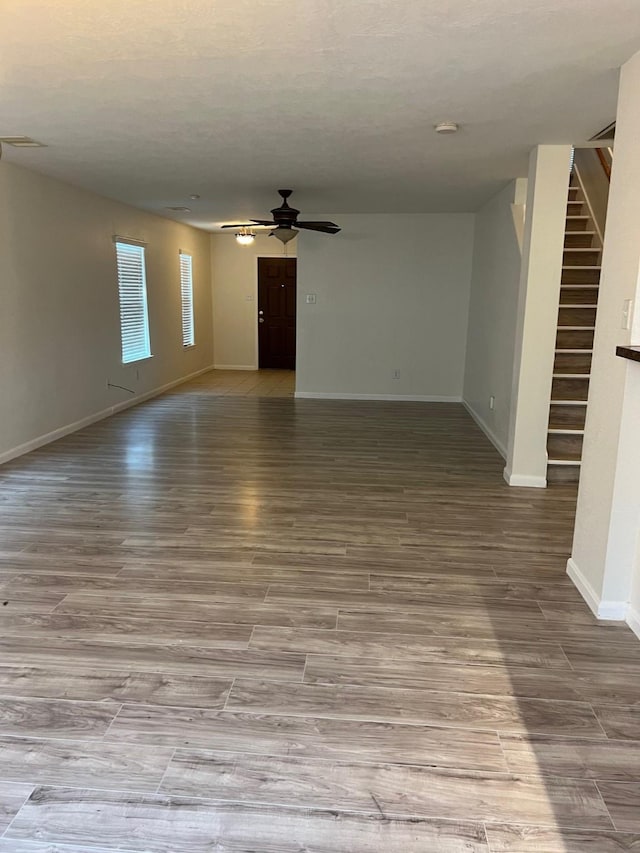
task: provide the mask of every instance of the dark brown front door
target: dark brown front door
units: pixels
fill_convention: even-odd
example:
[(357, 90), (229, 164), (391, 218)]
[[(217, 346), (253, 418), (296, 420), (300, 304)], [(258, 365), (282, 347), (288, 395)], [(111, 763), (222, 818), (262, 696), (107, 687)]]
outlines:
[(268, 368), (295, 369), (296, 337), (296, 258), (258, 258), (258, 314), (259, 368)]

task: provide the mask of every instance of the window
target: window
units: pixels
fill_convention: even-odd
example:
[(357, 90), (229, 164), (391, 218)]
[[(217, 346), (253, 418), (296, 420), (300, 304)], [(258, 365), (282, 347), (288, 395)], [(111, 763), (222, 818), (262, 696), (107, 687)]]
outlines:
[(143, 245), (115, 238), (117, 260), (120, 312), (122, 355), (122, 363), (131, 363), (151, 356), (148, 317), (145, 269), (145, 250)]
[(195, 344), (194, 333), (193, 294), (192, 269), (192, 256), (181, 251), (180, 256), (181, 305), (182, 303), (182, 339), (184, 347), (189, 347)]

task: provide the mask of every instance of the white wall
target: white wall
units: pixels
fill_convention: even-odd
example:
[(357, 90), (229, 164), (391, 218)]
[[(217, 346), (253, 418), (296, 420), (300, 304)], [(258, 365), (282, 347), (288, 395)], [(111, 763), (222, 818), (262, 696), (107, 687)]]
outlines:
[(546, 447), (562, 272), (564, 237), (572, 148), (568, 145), (540, 145), (531, 152), (527, 187), (526, 212), (515, 341), (515, 357), (505, 478), (511, 486), (546, 487), (547, 452)]
[[(213, 297), (214, 363), (217, 368), (258, 369), (257, 334), (257, 274), (258, 256), (283, 256), (283, 245), (273, 237), (258, 236), (250, 246), (240, 246), (231, 232), (211, 235), (211, 262)], [(288, 257), (296, 257), (296, 240), (287, 245)]]
[[(638, 275), (640, 264), (640, 161), (637, 155), (637, 141), (640, 135), (640, 54), (636, 54), (622, 69), (619, 96), (616, 135), (599, 293), (597, 318), (573, 549), (567, 570), (592, 609), (603, 618), (635, 618), (636, 630), (640, 631), (640, 569), (638, 547), (640, 524), (640, 445), (637, 438), (640, 419), (640, 364), (627, 362), (615, 355), (616, 345), (632, 343), (640, 346), (640, 321), (637, 310), (640, 294)], [(623, 303), (628, 298), (636, 301), (636, 318), (632, 333), (622, 328)]]
[[(212, 364), (211, 299), (208, 234), (104, 198), (5, 162), (0, 164), (0, 460), (16, 455), (20, 448), (132, 398), (124, 391), (107, 388), (107, 381), (128, 387), (140, 396)], [(112, 236), (116, 234), (147, 241), (147, 274), (152, 358), (132, 366), (122, 366), (116, 261)], [(181, 340), (179, 248), (193, 254), (196, 346), (184, 351)]]
[[(335, 221), (344, 229), (336, 237), (306, 232), (298, 237), (298, 316), (297, 395), (441, 398), (460, 400), (462, 395), (473, 241), (473, 214), (373, 215), (330, 214), (317, 217)], [(316, 293), (316, 304), (306, 304), (305, 296)], [(395, 370), (400, 371), (399, 379), (394, 379)]]
[[(476, 214), (474, 236), (474, 248), (464, 386), (464, 401), (473, 416), (506, 459), (508, 438), (521, 258), (518, 230), (526, 196), (526, 179), (521, 178), (512, 182), (483, 206)], [(495, 397), (495, 407), (490, 409), (490, 396)]]

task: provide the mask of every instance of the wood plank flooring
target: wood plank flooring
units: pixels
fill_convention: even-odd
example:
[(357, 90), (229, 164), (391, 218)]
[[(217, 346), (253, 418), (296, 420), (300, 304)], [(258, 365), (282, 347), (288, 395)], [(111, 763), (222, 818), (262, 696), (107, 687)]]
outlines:
[(640, 851), (640, 644), (626, 626), (596, 622), (566, 576), (576, 496), (573, 485), (559, 484), (545, 491), (507, 488), (502, 478), (503, 462), (460, 405), (294, 400), (292, 373), (214, 371), (162, 397), (61, 440), (0, 468), (0, 853), (567, 853)]

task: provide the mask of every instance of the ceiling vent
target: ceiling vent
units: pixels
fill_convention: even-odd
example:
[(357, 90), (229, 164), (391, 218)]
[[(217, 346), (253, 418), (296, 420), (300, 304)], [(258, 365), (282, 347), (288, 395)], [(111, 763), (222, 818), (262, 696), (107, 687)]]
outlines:
[(0, 143), (12, 146), (18, 148), (35, 148), (48, 147), (43, 143), (39, 142), (30, 137), (24, 136), (7, 136), (5, 137), (0, 137)]

